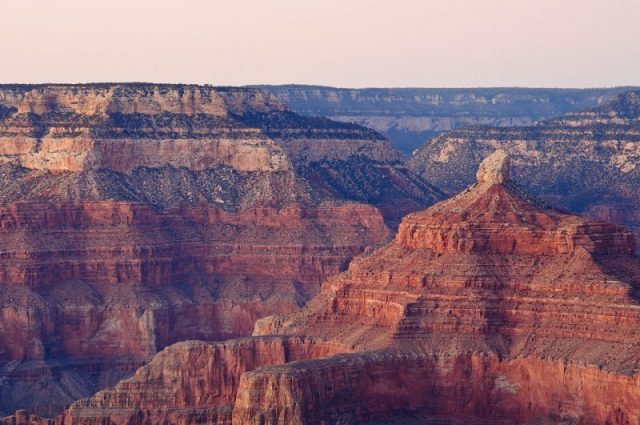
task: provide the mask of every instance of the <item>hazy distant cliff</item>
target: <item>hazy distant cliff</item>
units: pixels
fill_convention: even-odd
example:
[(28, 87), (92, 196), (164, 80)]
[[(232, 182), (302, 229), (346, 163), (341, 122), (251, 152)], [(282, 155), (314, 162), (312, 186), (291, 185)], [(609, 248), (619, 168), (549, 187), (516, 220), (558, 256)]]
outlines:
[(395, 148), (407, 155), (437, 133), (474, 124), (501, 126), (529, 125), (537, 120), (598, 106), (625, 90), (624, 88), (578, 90), (574, 89), (487, 88), (444, 89), (426, 88), (393, 88), (347, 89), (317, 86), (282, 85), (262, 87), (300, 114), (326, 116), (336, 120), (357, 123), (377, 130), (391, 140)]
[(408, 165), (447, 193), (455, 193), (473, 181), (475, 170), (483, 157), (499, 147), (511, 153), (514, 171), (525, 188), (552, 205), (628, 226), (640, 233), (639, 194), (640, 174), (640, 91), (629, 91), (603, 106), (542, 121), (535, 125), (516, 128), (477, 126), (445, 132), (432, 139), (415, 152)]

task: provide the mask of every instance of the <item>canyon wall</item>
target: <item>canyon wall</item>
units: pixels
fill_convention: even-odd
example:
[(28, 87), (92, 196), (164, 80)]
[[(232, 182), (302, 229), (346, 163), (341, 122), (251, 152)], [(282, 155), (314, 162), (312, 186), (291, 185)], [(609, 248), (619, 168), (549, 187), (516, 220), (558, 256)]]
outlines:
[(511, 154), (514, 174), (525, 189), (549, 204), (577, 213), (626, 225), (638, 232), (640, 228), (637, 211), (640, 205), (637, 188), (640, 183), (640, 168), (636, 166), (640, 160), (640, 124), (639, 93), (631, 91), (624, 94), (607, 104), (595, 109), (571, 113), (530, 126), (517, 128), (473, 127), (443, 133), (429, 141), (415, 153), (408, 163), (409, 167), (450, 194), (457, 192), (473, 181), (476, 168), (484, 156), (498, 148), (503, 149)]
[[(301, 338), (271, 338), (236, 340), (218, 344), (195, 342), (179, 343), (163, 351), (148, 365), (138, 370), (134, 376), (85, 400), (74, 403), (54, 423), (63, 425), (118, 424), (263, 424), (270, 425), (309, 424), (373, 424), (392, 423), (425, 424), (453, 423), (502, 424), (569, 423), (618, 425), (636, 423), (640, 417), (640, 393), (637, 388), (637, 375), (627, 376), (612, 374), (595, 367), (549, 359), (531, 359), (501, 360), (491, 355), (476, 353), (449, 355), (430, 355), (418, 352), (374, 351), (352, 354), (334, 354), (345, 349)], [(11, 425), (6, 417), (3, 423)]]
[[(0, 162), (6, 170), (19, 167), (37, 171), (90, 173), (113, 171), (119, 178), (169, 168), (199, 172), (220, 169), (246, 174), (289, 176), (296, 184), (289, 188), (292, 197), (285, 201), (319, 202), (326, 199), (350, 200), (372, 204), (380, 208), (389, 224), (396, 225), (405, 213), (423, 208), (442, 197), (442, 193), (405, 167), (399, 155), (379, 133), (354, 124), (334, 122), (326, 118), (301, 116), (287, 109), (272, 95), (253, 89), (199, 86), (139, 84), (115, 84), (111, 85), (86, 85), (0, 86)], [(275, 206), (286, 193), (269, 193), (262, 202), (268, 200)], [(146, 196), (147, 187), (138, 189), (137, 197)], [(229, 200), (217, 196), (221, 204)], [(130, 179), (129, 184), (136, 186), (136, 179)], [(194, 199), (180, 199), (192, 204)]]
[[(640, 303), (636, 295), (640, 284), (640, 261), (635, 254), (635, 236), (623, 227), (582, 218), (548, 208), (519, 188), (511, 176), (510, 157), (502, 150), (485, 159), (476, 173), (476, 183), (452, 198), (405, 217), (393, 242), (355, 258), (345, 272), (327, 279), (320, 293), (299, 312), (258, 319), (252, 338), (216, 343), (183, 343), (169, 347), (133, 377), (87, 399), (76, 402), (55, 421), (69, 425), (170, 423), (279, 424), (590, 424), (629, 425), (640, 421), (640, 391), (638, 369), (640, 362)], [(190, 358), (183, 351), (205, 353)]]
[(340, 355), (321, 360), (300, 361), (283, 365), (259, 369), (243, 374), (233, 411), (233, 424), (264, 425), (307, 424), (380, 424), (384, 423), (425, 424), (455, 423), (492, 424), (578, 423), (619, 425), (636, 423), (640, 418), (640, 392), (637, 388), (637, 376), (621, 376), (607, 373), (596, 368), (550, 360), (524, 359), (501, 361), (495, 357), (480, 354), (431, 356), (417, 353), (369, 352), (370, 353)]
[[(70, 403), (122, 379), (168, 345), (187, 339), (216, 340), (249, 335), (257, 318), (296, 311), (317, 292), (323, 279), (343, 271), (353, 256), (389, 237), (387, 224), (394, 225), (404, 213), (434, 202), (443, 195), (400, 163), (399, 155), (379, 133), (355, 125), (299, 116), (285, 108), (274, 96), (252, 89), (181, 85), (129, 84), (92, 84), (84, 85), (0, 85), (0, 381), (0, 412), (9, 414), (19, 409), (52, 417)], [(358, 163), (367, 165), (367, 175), (354, 173)]]
[(284, 85), (280, 86), (259, 86), (264, 90), (271, 93), (297, 113), (310, 116), (325, 116), (338, 121), (350, 122), (374, 129), (388, 138), (396, 149), (408, 156), (428, 140), (441, 132), (474, 125), (487, 125), (505, 127), (530, 125), (539, 120), (601, 105), (628, 88), (592, 89), (475, 88), (379, 88), (349, 89), (318, 86)]

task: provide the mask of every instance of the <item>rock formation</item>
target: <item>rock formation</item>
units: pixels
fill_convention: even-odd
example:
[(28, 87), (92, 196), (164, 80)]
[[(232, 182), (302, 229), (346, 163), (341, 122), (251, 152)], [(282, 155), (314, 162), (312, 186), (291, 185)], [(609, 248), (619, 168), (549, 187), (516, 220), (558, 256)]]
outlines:
[(216, 343), (189, 341), (170, 346), (157, 355), (150, 364), (139, 369), (132, 378), (121, 382), (113, 388), (99, 392), (91, 398), (74, 403), (57, 421), (63, 424), (86, 423), (88, 414), (96, 418), (88, 420), (100, 424), (100, 418), (108, 417), (113, 424), (148, 423), (156, 424), (227, 423), (241, 377), (244, 373), (265, 366), (281, 364), (301, 359), (325, 357), (345, 349), (337, 345), (304, 338), (267, 338), (240, 339)]
[(482, 158), (497, 148), (503, 149), (511, 154), (513, 171), (521, 185), (534, 195), (549, 203), (573, 212), (628, 226), (640, 234), (640, 173), (640, 92), (631, 90), (611, 102), (598, 108), (569, 114), (543, 121), (531, 126), (504, 128), (478, 126), (443, 133), (429, 141), (414, 154), (407, 164), (449, 194), (456, 193), (473, 181), (475, 171)]
[[(135, 84), (96, 85), (0, 86), (0, 163), (6, 173), (27, 169), (47, 174), (65, 172), (85, 173), (79, 181), (67, 182), (64, 194), (54, 190), (55, 196), (82, 198), (103, 196), (99, 189), (119, 190), (109, 196), (150, 202), (159, 207), (206, 203), (229, 209), (237, 207), (238, 195), (224, 192), (249, 190), (236, 181), (231, 188), (223, 186), (239, 173), (260, 176), (260, 182), (247, 182), (253, 189), (241, 207), (272, 205), (277, 206), (301, 200), (314, 203), (328, 199), (358, 201), (373, 204), (381, 209), (389, 222), (396, 224), (405, 213), (423, 208), (441, 198), (442, 194), (404, 167), (398, 154), (379, 133), (353, 124), (335, 122), (324, 118), (300, 116), (286, 109), (275, 97), (254, 89), (216, 88), (202, 86)], [(157, 182), (149, 182), (162, 171), (176, 187), (159, 187)], [(0, 199), (50, 195), (12, 192), (2, 194)], [(212, 169), (221, 174), (213, 187), (202, 187), (208, 181), (210, 185)], [(273, 182), (278, 178), (288, 181)]]
[[(66, 425), (167, 423), (298, 424), (434, 424), (447, 423), (502, 424), (567, 423), (623, 425), (640, 421), (640, 303), (635, 294), (640, 286), (640, 260), (635, 254), (636, 237), (622, 226), (588, 220), (550, 209), (521, 190), (510, 176), (509, 157), (501, 150), (481, 163), (476, 183), (457, 196), (404, 218), (394, 242), (353, 260), (346, 272), (328, 279), (319, 295), (300, 312), (261, 319), (256, 324), (254, 335), (273, 335), (215, 344), (191, 343), (170, 347), (134, 376), (108, 391), (75, 403), (57, 421)], [(211, 353), (191, 363), (181, 354), (169, 355), (188, 347), (205, 347)], [(232, 360), (245, 347), (249, 351), (241, 355), (251, 366)], [(291, 357), (282, 356), (282, 346), (297, 347)], [(152, 388), (169, 397), (149, 399)]]
[(591, 89), (461, 88), (448, 89), (426, 88), (383, 88), (349, 89), (318, 86), (285, 85), (281, 86), (261, 86), (260, 88), (272, 94), (291, 107), (294, 112), (304, 115), (329, 117), (334, 120), (359, 124), (379, 131), (392, 142), (393, 146), (407, 156), (429, 139), (441, 132), (472, 125), (511, 126), (528, 126), (536, 121), (602, 105), (629, 88)]
[(127, 376), (165, 346), (187, 339), (217, 340), (250, 335), (255, 320), (269, 314), (294, 312), (318, 291), (321, 281), (343, 270), (352, 256), (387, 238), (389, 232), (382, 218), (393, 224), (405, 212), (433, 202), (441, 194), (405, 168), (380, 134), (355, 125), (336, 123), (326, 119), (301, 117), (289, 111), (273, 97), (257, 90), (193, 86), (136, 84), (0, 86), (0, 365), (0, 411), (9, 414), (21, 408), (50, 417), (60, 412), (63, 407)]

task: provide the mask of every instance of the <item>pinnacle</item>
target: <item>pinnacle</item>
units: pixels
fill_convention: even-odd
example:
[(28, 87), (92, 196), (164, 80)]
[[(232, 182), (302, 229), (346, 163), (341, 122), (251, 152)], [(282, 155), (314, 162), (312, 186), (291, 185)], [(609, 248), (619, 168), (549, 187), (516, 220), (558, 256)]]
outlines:
[(484, 159), (480, 165), (476, 174), (477, 182), (482, 183), (503, 184), (511, 180), (510, 169), (510, 159), (508, 153), (503, 150), (499, 149)]

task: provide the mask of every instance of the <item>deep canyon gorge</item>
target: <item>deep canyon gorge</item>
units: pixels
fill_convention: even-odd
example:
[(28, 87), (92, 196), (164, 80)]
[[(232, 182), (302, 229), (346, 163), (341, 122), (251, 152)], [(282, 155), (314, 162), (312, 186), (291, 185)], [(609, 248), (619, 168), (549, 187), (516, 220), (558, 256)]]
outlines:
[(311, 424), (589, 424), (628, 425), (640, 423), (640, 318), (638, 246), (640, 95), (634, 90), (498, 90), (422, 93), (420, 102), (449, 118), (443, 132), (427, 140), (407, 161), (381, 133), (351, 121), (371, 125), (366, 119), (352, 119), (391, 105), (402, 113), (418, 94), (344, 91), (299, 86), (237, 87), (134, 83), (75, 85), (0, 85), (0, 411), (3, 425)]
[(329, 279), (318, 295), (299, 312), (258, 319), (253, 337), (220, 342), (184, 342), (167, 347), (132, 377), (71, 406), (54, 421), (58, 424), (218, 423), (223, 424), (532, 423), (631, 424), (640, 420), (640, 395), (638, 377), (640, 304), (635, 294), (640, 282), (640, 261), (635, 254), (636, 238), (627, 228), (589, 220), (547, 208), (521, 190), (510, 177), (509, 155), (498, 150), (480, 165), (475, 183), (458, 195), (404, 218), (393, 242), (356, 258), (345, 272)]

